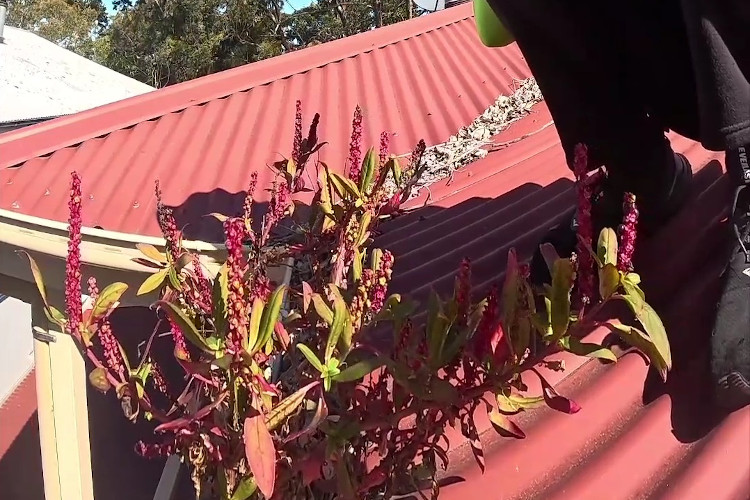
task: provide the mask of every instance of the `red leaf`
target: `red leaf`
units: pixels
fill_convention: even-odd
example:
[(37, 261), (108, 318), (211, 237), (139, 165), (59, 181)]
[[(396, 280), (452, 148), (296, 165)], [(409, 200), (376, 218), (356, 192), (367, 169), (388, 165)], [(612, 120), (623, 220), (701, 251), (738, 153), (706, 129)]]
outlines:
[(288, 436), (283, 442), (287, 443), (307, 434), (314, 432), (318, 427), (328, 416), (328, 408), (324, 397), (324, 393), (321, 391), (319, 395), (316, 411), (308, 424), (302, 429)]
[(185, 428), (189, 426), (192, 420), (185, 418), (179, 418), (168, 422), (164, 423), (160, 425), (155, 428), (154, 432), (164, 432), (177, 429)]
[(274, 326), (274, 330), (280, 343), (282, 344), (282, 349), (288, 349), (290, 345), (291, 341), (289, 334), (284, 325), (278, 320)]
[(543, 390), (543, 396), (547, 405), (551, 408), (558, 411), (569, 414), (575, 414), (582, 408), (574, 401), (559, 395), (554, 389), (541, 375), (537, 373), (541, 382)]
[(255, 416), (247, 417), (244, 422), (244, 433), (245, 455), (258, 488), (266, 498), (271, 498), (274, 492), (276, 471), (276, 452), (272, 437), (266, 425), (265, 420), (262, 414), (256, 414)]
[(311, 286), (305, 281), (302, 282), (303, 296), (303, 312), (307, 313), (314, 292)]
[(497, 432), (502, 435), (508, 437), (514, 437), (520, 439), (526, 438), (526, 436), (522, 429), (506, 416), (494, 409), (489, 414), (490, 421)]

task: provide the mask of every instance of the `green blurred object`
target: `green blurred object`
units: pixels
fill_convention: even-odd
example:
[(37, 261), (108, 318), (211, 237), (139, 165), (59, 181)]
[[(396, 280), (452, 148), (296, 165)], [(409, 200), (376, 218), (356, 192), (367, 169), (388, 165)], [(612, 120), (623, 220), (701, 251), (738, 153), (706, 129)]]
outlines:
[(483, 44), (489, 47), (502, 47), (514, 42), (514, 37), (503, 24), (492, 9), (486, 0), (473, 0), (473, 7), (478, 34)]

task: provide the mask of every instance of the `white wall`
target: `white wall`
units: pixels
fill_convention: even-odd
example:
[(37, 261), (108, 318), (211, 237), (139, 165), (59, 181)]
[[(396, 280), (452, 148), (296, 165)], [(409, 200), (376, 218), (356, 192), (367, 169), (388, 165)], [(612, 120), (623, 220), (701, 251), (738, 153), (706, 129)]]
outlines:
[(25, 377), (33, 367), (34, 362), (33, 349), (33, 341), (31, 323), (31, 306), (19, 300), (0, 294), (0, 406), (4, 403), (16, 387)]

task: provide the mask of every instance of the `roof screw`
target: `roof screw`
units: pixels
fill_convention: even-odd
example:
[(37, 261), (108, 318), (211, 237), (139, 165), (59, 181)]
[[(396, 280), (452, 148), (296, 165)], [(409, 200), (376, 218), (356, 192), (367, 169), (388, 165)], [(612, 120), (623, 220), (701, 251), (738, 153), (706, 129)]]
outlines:
[(133, 204), (133, 208), (139, 208), (140, 205), (138, 201), (135, 201)]
[(89, 195), (89, 200), (93, 200), (94, 199), (94, 195), (92, 194)]
[(20, 207), (19, 203), (16, 201), (14, 201), (11, 206), (14, 209), (19, 209)]
[(44, 195), (45, 196), (49, 196), (51, 194), (49, 189), (46, 189)]

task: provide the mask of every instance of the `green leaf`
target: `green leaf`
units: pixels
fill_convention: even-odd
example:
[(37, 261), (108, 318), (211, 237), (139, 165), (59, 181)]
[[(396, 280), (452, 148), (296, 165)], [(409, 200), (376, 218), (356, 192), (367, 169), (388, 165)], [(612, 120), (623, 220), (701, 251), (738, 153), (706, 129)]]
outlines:
[(372, 181), (378, 169), (379, 159), (379, 155), (372, 146), (366, 153), (363, 161), (359, 188), (362, 193), (370, 193)]
[(562, 339), (564, 348), (575, 355), (606, 360), (616, 362), (618, 357), (609, 349), (593, 343), (584, 343), (574, 337), (569, 337)]
[[(623, 287), (625, 290), (625, 295), (633, 296), (636, 300), (640, 297), (640, 301), (645, 302), (645, 294), (643, 290), (638, 286), (638, 283), (634, 283), (632, 279), (627, 278), (632, 275), (632, 273), (626, 275), (622, 282)], [(638, 282), (640, 282), (640, 277), (638, 277)]]
[(117, 304), (128, 287), (126, 283), (116, 282), (109, 285), (102, 290), (93, 306), (93, 307), (90, 317), (89, 324), (106, 315)]
[(269, 300), (268, 306), (265, 310), (262, 317), (260, 327), (258, 342), (252, 351), (254, 351), (265, 345), (271, 338), (276, 323), (279, 319), (280, 313), (287, 287), (284, 285), (280, 285), (273, 292)]
[(160, 307), (169, 315), (172, 320), (180, 329), (187, 339), (197, 347), (208, 353), (214, 353), (204, 338), (198, 331), (192, 320), (190, 320), (178, 306), (166, 301), (157, 301), (156, 305)]
[(31, 271), (36, 285), (40, 295), (46, 307), (49, 308), (48, 300), (42, 274), (35, 260), (31, 256), (28, 252), (21, 250), (17, 252), (24, 254), (28, 258)]
[(300, 343), (296, 344), (297, 348), (301, 351), (306, 358), (315, 369), (322, 373), (327, 369), (325, 367), (318, 358), (306, 345)]
[(103, 368), (99, 367), (92, 370), (89, 374), (89, 380), (92, 386), (101, 392), (105, 393), (111, 388), (111, 384), (108, 380), (106, 370)]
[[(305, 397), (309, 391), (315, 387), (319, 386), (319, 380), (306, 385), (285, 398), (276, 405), (266, 416), (266, 425), (269, 430), (273, 430), (286, 421), (286, 419), (294, 413), (304, 401)], [(300, 346), (306, 347), (301, 344), (297, 344)], [(312, 356), (317, 360), (313, 354)]]
[(526, 409), (535, 408), (545, 401), (542, 396), (534, 397), (525, 397), (518, 394), (514, 394), (507, 390), (496, 395), (497, 404), (499, 411), (503, 413), (514, 414)]
[(141, 243), (137, 243), (135, 246), (144, 256), (152, 260), (163, 264), (167, 264), (167, 256), (156, 249), (153, 245)]
[(362, 266), (363, 255), (359, 248), (355, 248), (353, 258), (352, 265), (353, 279), (355, 282), (360, 280), (363, 270)]
[(162, 284), (167, 277), (168, 273), (168, 268), (164, 268), (151, 275), (142, 283), (137, 292), (137, 296), (148, 294), (161, 287)]
[(518, 301), (519, 266), (515, 249), (509, 249), (505, 277), (501, 295), (502, 301), (502, 323), (507, 326), (512, 325), (515, 321), (516, 312)]
[(246, 340), (247, 344), (245, 347), (252, 355), (257, 351), (256, 347), (259, 343), (261, 323), (265, 309), (265, 303), (260, 297), (254, 297), (251, 309), (250, 319), (248, 327), (248, 339)]
[(320, 294), (314, 293), (312, 296), (312, 300), (313, 306), (316, 312), (320, 318), (330, 326), (333, 324), (333, 319), (334, 317), (333, 312), (329, 306), (326, 303), (324, 299)]
[(358, 248), (365, 243), (365, 241), (369, 238), (370, 234), (369, 228), (371, 223), (372, 218), (372, 214), (368, 209), (362, 216), (360, 220), (360, 224), (359, 231), (357, 238), (356, 247)]
[(343, 298), (338, 291), (334, 284), (330, 286), (333, 296), (334, 306), (333, 321), (331, 325), (326, 345), (325, 354), (325, 358), (326, 364), (330, 360), (334, 350), (344, 329), (346, 323), (349, 318), (349, 314), (347, 306)]
[(262, 414), (258, 414), (254, 416), (245, 418), (243, 435), (245, 447), (245, 456), (258, 488), (265, 498), (271, 498), (275, 489), (276, 469), (276, 452), (273, 441)]
[(394, 180), (397, 186), (401, 184), (402, 172), (398, 159), (394, 157), (390, 157), (386, 164), (386, 170), (390, 170), (392, 172)]
[(216, 335), (223, 338), (226, 334), (227, 302), (228, 292), (227, 269), (226, 263), (220, 269), (214, 281), (212, 292), (213, 316), (213, 321)]
[(435, 377), (433, 377), (429, 385), (428, 391), (426, 395), (426, 399), (441, 403), (450, 404), (455, 403), (459, 396), (458, 390), (449, 381)]
[(527, 437), (521, 428), (506, 416), (494, 409), (492, 409), (488, 414), (494, 429), (501, 435), (507, 437), (512, 437), (522, 439)]
[(570, 319), (570, 313), (571, 307), (570, 294), (575, 278), (575, 274), (573, 265), (570, 259), (558, 259), (553, 266), (554, 271), (552, 278), (551, 303), (551, 324), (555, 340), (563, 337), (567, 331)]
[(329, 176), (332, 185), (341, 198), (351, 197), (354, 199), (361, 199), (361, 193), (357, 186), (353, 181), (334, 172), (329, 172)]
[(54, 323), (64, 329), (66, 320), (62, 312), (52, 306), (48, 306), (50, 307), (44, 309), (45, 314), (50, 322)]
[(373, 248), (371, 251), (371, 258), (370, 267), (373, 271), (377, 271), (380, 267), (381, 260), (383, 255), (382, 249), (378, 248)]
[(614, 230), (610, 228), (604, 228), (600, 233), (597, 246), (597, 256), (600, 262), (600, 264), (605, 266), (608, 264), (617, 265), (618, 243), (617, 236)]
[(620, 285), (620, 273), (614, 264), (610, 263), (606, 263), (603, 267), (599, 268), (599, 292), (602, 300), (607, 300), (613, 294), (616, 292)]
[(257, 490), (257, 486), (253, 477), (244, 477), (240, 482), (229, 500), (246, 500), (250, 498)]
[(619, 335), (621, 339), (629, 345), (638, 349), (647, 357), (654, 368), (659, 374), (663, 381), (666, 381), (668, 370), (665, 360), (645, 333), (636, 328), (619, 323), (611, 322), (604, 324)]
[(359, 362), (341, 371), (336, 375), (331, 377), (333, 381), (341, 383), (357, 381), (361, 380), (366, 375), (385, 365), (385, 360), (381, 357), (374, 357)]
[(168, 276), (170, 284), (174, 290), (181, 290), (182, 286), (181, 281), (180, 283), (179, 277), (176, 270), (174, 266), (170, 266), (166, 269), (168, 269)]
[(624, 275), (623, 281), (636, 286), (640, 284), (641, 283), (641, 279), (640, 275), (634, 272), (631, 272)]
[(672, 366), (672, 362), (671, 351), (667, 334), (663, 324), (660, 318), (650, 305), (643, 300), (639, 295), (627, 294), (621, 296), (632, 310), (636, 317), (643, 326), (646, 333), (664, 361), (667, 369), (670, 370)]
[(439, 296), (434, 290), (431, 290), (428, 302), (427, 333), (429, 358), (432, 365), (437, 365), (441, 357), (446, 334), (450, 325), (448, 318), (443, 313), (443, 306)]

